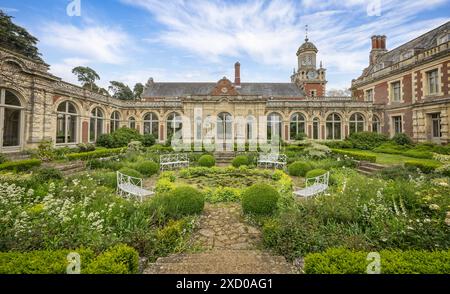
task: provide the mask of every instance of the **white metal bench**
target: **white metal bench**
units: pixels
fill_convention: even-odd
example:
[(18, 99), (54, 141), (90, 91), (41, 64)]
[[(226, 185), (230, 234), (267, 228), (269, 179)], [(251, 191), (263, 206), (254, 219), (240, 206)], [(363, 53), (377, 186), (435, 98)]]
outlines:
[(163, 154), (165, 155), (160, 155), (160, 167), (161, 171), (175, 169), (180, 168), (189, 167), (189, 159), (187, 155), (188, 154)]
[(283, 169), (286, 167), (287, 161), (287, 156), (284, 154), (278, 154), (272, 153), (270, 154), (261, 154), (259, 155), (257, 163), (258, 167), (271, 168), (279, 168)]
[(324, 192), (328, 189), (329, 183), (329, 178), (330, 172), (328, 172), (320, 176), (313, 178), (306, 179), (306, 187), (303, 189), (294, 192), (295, 196), (306, 197), (314, 196), (316, 195)]
[(143, 179), (129, 176), (117, 171), (117, 192), (119, 196), (126, 197), (138, 197), (141, 202), (145, 198), (154, 195), (154, 192), (142, 188), (142, 180)]

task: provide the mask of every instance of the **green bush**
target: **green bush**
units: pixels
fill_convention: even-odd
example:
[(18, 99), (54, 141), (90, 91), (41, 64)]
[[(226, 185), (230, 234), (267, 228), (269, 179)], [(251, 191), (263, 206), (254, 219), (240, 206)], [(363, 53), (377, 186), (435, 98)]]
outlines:
[(353, 143), (347, 140), (343, 140), (345, 141), (332, 141), (324, 142), (321, 144), (328, 146), (329, 148), (338, 149), (348, 149), (353, 148)]
[(398, 133), (393, 136), (392, 141), (399, 145), (412, 145), (413, 143), (410, 137), (404, 133)]
[(363, 151), (352, 151), (348, 150), (332, 149), (333, 153), (341, 155), (345, 155), (354, 159), (357, 160), (361, 161), (376, 162), (376, 156), (374, 155), (367, 154)]
[(124, 161), (110, 160), (93, 159), (86, 162), (86, 166), (90, 168), (91, 169), (109, 169), (115, 171), (119, 170), (120, 169), (125, 166)]
[[(450, 274), (450, 251), (431, 251), (409, 250), (405, 251), (395, 250), (380, 250), (380, 270), (382, 274)], [(364, 252), (358, 251), (356, 252), (341, 248), (333, 248), (321, 253), (308, 254), (305, 258), (305, 267), (304, 269), (306, 274), (366, 274), (369, 265), (373, 259), (368, 258), (368, 252)]]
[(312, 169), (312, 167), (309, 163), (305, 162), (297, 161), (288, 166), (288, 171), (291, 176), (299, 176), (304, 177), (307, 172)]
[(143, 175), (141, 173), (134, 169), (128, 167), (124, 167), (120, 169), (119, 172), (126, 175), (137, 178), (143, 178)]
[(392, 166), (383, 169), (378, 173), (380, 177), (386, 180), (395, 179), (399, 179), (408, 180), (409, 178), (413, 173), (412, 171), (402, 166)]
[(402, 154), (402, 155), (415, 158), (430, 159), (434, 158), (433, 157), (433, 155), (431, 152), (425, 151), (421, 151), (412, 149), (407, 151), (403, 153)]
[(216, 160), (215, 162), (215, 158), (211, 155), (204, 155), (200, 157), (198, 161), (199, 166), (206, 167), (210, 167), (215, 166)]
[(37, 170), (34, 174), (34, 177), (37, 182), (40, 183), (48, 182), (50, 180), (59, 180), (63, 178), (63, 175), (61, 171), (51, 167), (44, 167), (46, 168), (41, 168)]
[(151, 176), (158, 173), (159, 169), (159, 164), (152, 161), (140, 161), (142, 162), (138, 162), (133, 165), (133, 168), (139, 172), (143, 175), (147, 176)]
[(397, 154), (402, 154), (406, 151), (408, 150), (408, 146), (399, 145), (393, 142), (387, 142), (373, 149), (373, 151), (378, 153)]
[(387, 136), (383, 134), (372, 132), (357, 132), (359, 133), (354, 133), (349, 136), (348, 140), (353, 146), (353, 148), (365, 150), (370, 150), (377, 147), (386, 142), (389, 140)]
[(328, 172), (327, 170), (321, 169), (315, 169), (310, 171), (306, 174), (305, 178), (309, 179), (310, 178), (314, 178), (322, 175)]
[(8, 161), (5, 155), (1, 153), (0, 154), (0, 164), (4, 163)]
[(98, 171), (92, 172), (91, 175), (100, 185), (108, 187), (115, 189), (117, 186), (117, 176), (116, 172), (104, 171), (105, 170), (100, 170)]
[(112, 149), (101, 149), (89, 152), (78, 153), (74, 153), (66, 155), (66, 158), (71, 161), (78, 160), (86, 160), (98, 158), (104, 158), (112, 156), (117, 155), (123, 152), (123, 148), (116, 148)]
[(130, 142), (135, 141), (143, 141), (143, 138), (137, 130), (123, 127), (110, 134), (104, 134), (100, 136), (97, 140), (97, 146), (100, 146), (108, 148), (112, 148), (127, 147)]
[(172, 189), (168, 192), (159, 195), (154, 198), (152, 205), (152, 207), (156, 209), (160, 209), (163, 214), (169, 218), (178, 219), (188, 215), (198, 214), (203, 211), (205, 201), (202, 193), (196, 189), (188, 186), (181, 186)]
[(297, 133), (295, 136), (295, 140), (300, 141), (305, 140), (303, 139), (307, 138), (306, 134), (304, 133)]
[(405, 165), (406, 168), (416, 168), (420, 170), (424, 173), (431, 173), (437, 168), (441, 166), (440, 164), (436, 163), (429, 162), (415, 161), (406, 161), (404, 165)]
[(273, 213), (276, 209), (278, 200), (280, 196), (277, 190), (271, 186), (266, 184), (258, 183), (245, 190), (242, 196), (242, 206), (244, 213), (249, 214), (265, 215), (269, 215)]
[(156, 140), (154, 135), (152, 134), (144, 134), (142, 138), (142, 142), (145, 147), (150, 147), (154, 145), (155, 145)]
[(131, 247), (124, 245), (116, 245), (101, 254), (89, 264), (88, 264), (82, 274), (137, 274), (139, 270), (139, 256), (136, 250)]
[(21, 171), (25, 171), (29, 170), (34, 167), (39, 166), (41, 165), (42, 161), (38, 159), (29, 159), (25, 160), (15, 161), (10, 161), (0, 164), (0, 170), (6, 170)]
[(78, 148), (80, 153), (84, 152), (88, 152), (95, 151), (96, 149), (95, 145), (90, 143), (84, 144), (86, 143), (81, 143), (77, 145)]
[(232, 164), (233, 167), (237, 168), (241, 166), (248, 166), (249, 164), (249, 160), (248, 156), (244, 155), (241, 155), (237, 156), (233, 159)]

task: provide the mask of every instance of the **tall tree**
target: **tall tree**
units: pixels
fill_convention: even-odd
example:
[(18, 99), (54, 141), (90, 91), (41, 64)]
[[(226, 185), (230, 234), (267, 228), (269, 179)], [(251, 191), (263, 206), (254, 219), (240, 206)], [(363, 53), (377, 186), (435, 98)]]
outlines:
[(134, 95), (135, 100), (136, 99), (140, 99), (144, 91), (144, 85), (142, 83), (139, 83), (135, 84), (133, 91)]
[(134, 94), (132, 90), (128, 86), (121, 82), (116, 81), (112, 81), (111, 80), (109, 90), (113, 93), (112, 97), (123, 100), (133, 100), (134, 98)]
[(31, 58), (38, 61), (42, 61), (41, 55), (38, 50), (36, 46), (38, 39), (27, 32), (27, 30), (17, 25), (12, 22), (12, 17), (7, 15), (0, 9), (0, 46)]
[(92, 91), (98, 92), (99, 88), (95, 83), (96, 80), (100, 80), (100, 76), (94, 70), (89, 67), (78, 66), (73, 69), (71, 72), (77, 76), (79, 82), (81, 82), (83, 87), (91, 90)]

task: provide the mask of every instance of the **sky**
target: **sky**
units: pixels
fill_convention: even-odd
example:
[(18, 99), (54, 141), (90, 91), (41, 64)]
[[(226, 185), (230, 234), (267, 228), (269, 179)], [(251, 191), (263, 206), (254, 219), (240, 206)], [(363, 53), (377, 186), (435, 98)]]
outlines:
[(358, 77), (368, 64), (371, 43), (370, 38), (373, 34), (387, 35), (387, 49), (392, 49), (450, 20), (450, 0), (410, 0), (406, 1), (376, 0), (321, 1), (317, 0), (162, 0), (0, 0), (0, 8), (13, 17), (15, 23), (22, 26), (39, 39), (38, 46), (52, 73), (68, 82), (79, 84), (71, 71), (75, 66), (88, 66), (96, 70), (102, 79), (97, 83), (106, 88), (112, 80), (121, 81), (133, 87), (136, 82), (145, 83), (151, 77), (157, 82), (216, 82), (225, 76), (234, 81), (234, 62), (241, 62), (241, 82), (289, 82), (293, 70), (297, 65), (296, 51), (305, 40), (305, 25), (309, 27), (308, 37), (319, 50), (317, 61), (322, 61), (327, 71), (328, 89), (345, 89), (350, 87), (352, 79)]

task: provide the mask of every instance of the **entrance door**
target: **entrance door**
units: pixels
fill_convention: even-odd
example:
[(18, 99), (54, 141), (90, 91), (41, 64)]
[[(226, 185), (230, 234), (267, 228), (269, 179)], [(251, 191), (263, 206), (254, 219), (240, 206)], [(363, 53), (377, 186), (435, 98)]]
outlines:
[(232, 140), (232, 118), (231, 114), (227, 113), (221, 113), (218, 115), (217, 122), (217, 142), (216, 144), (219, 150), (217, 151), (233, 151)]
[(13, 93), (9, 91), (4, 89), (0, 89), (0, 152), (15, 151), (19, 151), (21, 144), (21, 135), (22, 113), (22, 107), (20, 101)]

